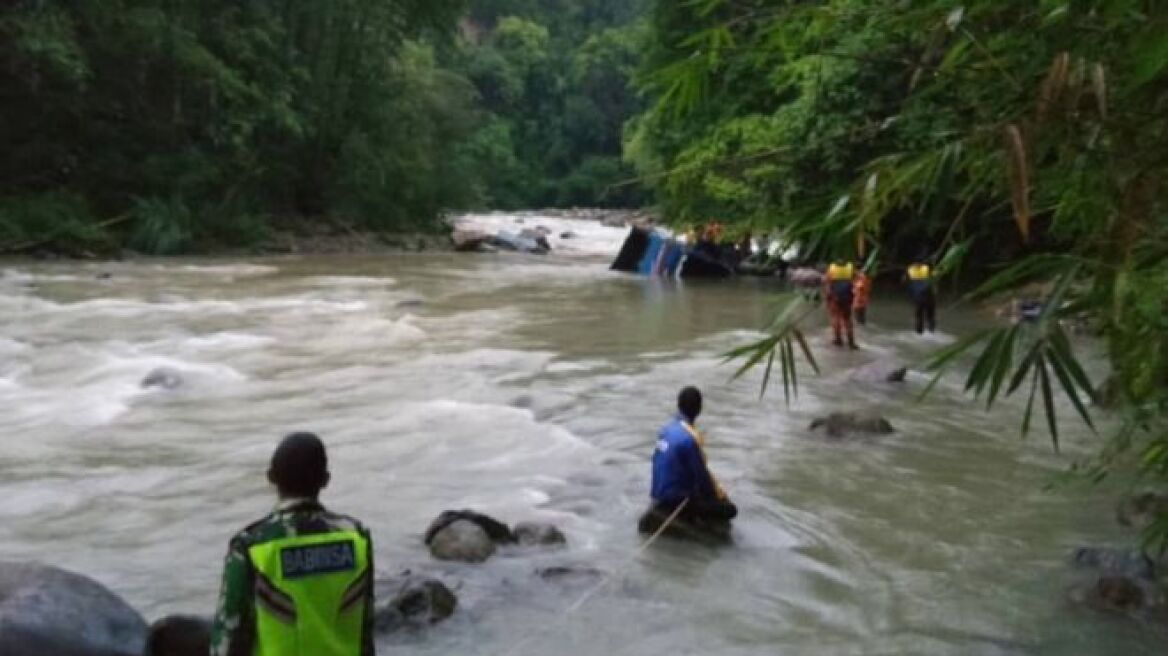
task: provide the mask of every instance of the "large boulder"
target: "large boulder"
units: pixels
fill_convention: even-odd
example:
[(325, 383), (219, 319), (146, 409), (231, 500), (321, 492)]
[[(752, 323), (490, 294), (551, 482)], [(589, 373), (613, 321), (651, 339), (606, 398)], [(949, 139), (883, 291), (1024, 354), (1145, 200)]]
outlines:
[(431, 553), (437, 559), (478, 563), (487, 560), (496, 551), (496, 544), (482, 527), (469, 520), (459, 519), (438, 530), (428, 542)]
[(31, 563), (0, 562), (0, 653), (4, 656), (138, 656), (143, 653), (147, 636), (147, 625), (141, 616), (122, 599), (99, 583), (85, 576), (53, 567)]
[(1161, 494), (1156, 492), (1145, 492), (1120, 500), (1116, 510), (1117, 520), (1121, 525), (1133, 527), (1138, 530), (1142, 530), (1151, 524), (1157, 518), (1168, 514), (1168, 495)]
[(893, 361), (882, 360), (863, 365), (853, 370), (849, 376), (850, 380), (866, 383), (890, 383), (904, 382), (907, 372), (907, 366)]
[(515, 525), (513, 532), (515, 540), (522, 546), (561, 546), (566, 545), (566, 538), (559, 528), (551, 524), (532, 522), (521, 522)]
[(828, 437), (839, 438), (847, 435), (864, 434), (884, 435), (894, 432), (892, 425), (883, 417), (877, 414), (869, 412), (838, 412), (813, 420), (810, 425), (811, 430), (823, 430)]
[(153, 623), (150, 627), (144, 656), (205, 656), (210, 653), (210, 649), (212, 622), (206, 618), (191, 616), (174, 615), (165, 617)]
[(375, 626), (378, 631), (389, 632), (409, 627), (421, 627), (439, 622), (451, 616), (457, 607), (457, 597), (441, 580), (414, 575), (407, 571), (393, 579), (378, 582), (378, 597), (388, 596), (389, 600), (377, 608), (375, 614)]
[(176, 389), (182, 385), (184, 380), (182, 375), (178, 370), (168, 367), (159, 367), (149, 372), (143, 379), (140, 384), (142, 388), (147, 389), (156, 388), (170, 390)]
[(480, 526), (494, 542), (504, 544), (514, 543), (515, 539), (513, 533), (507, 525), (487, 515), (468, 509), (461, 510), (445, 510), (430, 525), (426, 531), (424, 540), (428, 545), (439, 531), (458, 520), (467, 520)]

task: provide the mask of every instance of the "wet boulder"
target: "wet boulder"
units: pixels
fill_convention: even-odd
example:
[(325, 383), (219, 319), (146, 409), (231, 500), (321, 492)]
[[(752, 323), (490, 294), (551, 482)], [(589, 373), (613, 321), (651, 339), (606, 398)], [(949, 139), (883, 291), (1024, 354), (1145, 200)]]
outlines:
[(441, 560), (451, 560), (469, 562), (482, 562), (494, 554), (497, 544), (511, 544), (515, 542), (515, 537), (507, 525), (486, 515), (470, 510), (451, 511), (447, 510), (435, 519), (425, 533), (424, 541), (428, 545), (433, 556)]
[(565, 565), (558, 565), (536, 569), (536, 575), (545, 582), (566, 585), (585, 585), (599, 582), (606, 574), (602, 571), (593, 567)]
[(171, 615), (163, 618), (153, 623), (150, 627), (144, 656), (205, 656), (210, 653), (212, 623), (210, 619), (200, 617), (180, 615)]
[(1121, 525), (1132, 527), (1138, 530), (1143, 530), (1159, 517), (1168, 514), (1168, 495), (1152, 492), (1145, 492), (1120, 500), (1116, 510), (1117, 520)]
[(147, 625), (141, 616), (122, 599), (99, 583), (85, 576), (53, 567), (31, 563), (0, 562), (0, 654), (7, 656), (137, 656), (143, 652), (147, 636)]
[(1070, 591), (1069, 596), (1072, 602), (1084, 605), (1095, 610), (1132, 613), (1146, 610), (1161, 603), (1155, 591), (1149, 584), (1128, 577), (1117, 575), (1103, 575), (1090, 584), (1075, 586)]
[(565, 231), (560, 234), (560, 239), (565, 240), (575, 239), (578, 235), (572, 231)]
[(516, 524), (513, 530), (514, 537), (518, 544), (524, 546), (561, 546), (566, 545), (566, 538), (559, 528), (551, 524), (532, 522), (521, 522)]
[(835, 438), (859, 434), (882, 435), (894, 432), (892, 425), (883, 417), (877, 414), (869, 412), (836, 412), (824, 417), (817, 418), (811, 422), (810, 429), (814, 431), (821, 430), (829, 437)]
[(1142, 552), (1138, 550), (1101, 547), (1080, 547), (1072, 553), (1072, 562), (1079, 567), (1098, 570), (1106, 574), (1117, 575), (1135, 579), (1148, 580), (1154, 580), (1156, 573), (1155, 562)]
[(375, 627), (378, 632), (391, 632), (405, 628), (426, 626), (437, 623), (450, 617), (456, 611), (458, 600), (453, 591), (440, 580), (411, 574), (407, 571), (395, 578), (377, 582), (378, 598), (388, 597), (388, 601), (375, 610)]
[(144, 389), (151, 389), (155, 388), (159, 389), (172, 390), (176, 389), (182, 385), (184, 381), (182, 374), (175, 369), (168, 367), (159, 367), (149, 372), (143, 379), (139, 385)]
[(886, 361), (882, 360), (863, 365), (853, 370), (849, 377), (853, 381), (868, 383), (895, 383), (904, 382), (907, 372), (907, 366), (894, 361)]
[(479, 525), (467, 520), (460, 519), (437, 531), (428, 543), (432, 555), (441, 560), (450, 560), (476, 563), (485, 561), (496, 552), (496, 544)]

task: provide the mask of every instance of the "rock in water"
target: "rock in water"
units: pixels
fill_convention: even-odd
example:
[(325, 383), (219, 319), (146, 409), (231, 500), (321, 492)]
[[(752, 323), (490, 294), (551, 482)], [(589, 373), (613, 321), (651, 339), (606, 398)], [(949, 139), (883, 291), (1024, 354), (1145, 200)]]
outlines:
[(1093, 585), (1074, 587), (1070, 592), (1071, 600), (1097, 610), (1131, 612), (1144, 610), (1151, 605), (1149, 596), (1144, 587), (1136, 581), (1123, 576), (1108, 575), (1100, 577)]
[(495, 543), (481, 526), (469, 520), (458, 519), (435, 532), (428, 542), (431, 554), (441, 560), (450, 560), (476, 563), (486, 561), (496, 550)]
[(143, 653), (147, 635), (147, 627), (143, 618), (122, 599), (97, 582), (85, 576), (56, 568), (32, 563), (0, 562), (0, 654), (7, 656), (137, 656)]
[(561, 565), (541, 568), (536, 570), (537, 576), (548, 582), (570, 585), (590, 584), (598, 581), (604, 577), (605, 573), (594, 567)]
[(1108, 574), (1114, 574), (1136, 579), (1155, 580), (1155, 563), (1139, 550), (1096, 547), (1082, 547), (1075, 550), (1072, 557), (1073, 562), (1080, 567), (1097, 569)]
[(160, 367), (150, 371), (141, 382), (140, 386), (147, 389), (152, 388), (159, 388), (169, 390), (175, 389), (182, 385), (183, 381), (182, 374), (176, 370), (168, 367)]
[(165, 617), (153, 623), (150, 627), (144, 656), (205, 656), (210, 653), (210, 645), (212, 622), (206, 618), (174, 615)]
[(1126, 498), (1120, 501), (1116, 509), (1117, 520), (1120, 524), (1142, 530), (1151, 524), (1157, 517), (1168, 514), (1168, 496), (1154, 492), (1147, 492)]
[(877, 361), (862, 366), (854, 370), (849, 377), (852, 380), (867, 383), (904, 382), (907, 372), (907, 367), (898, 363), (889, 361)]
[(811, 430), (823, 429), (829, 437), (837, 438), (849, 434), (889, 434), (895, 431), (892, 426), (885, 418), (875, 414), (863, 412), (842, 412), (815, 419), (810, 425)]
[(555, 526), (550, 524), (531, 522), (520, 522), (514, 528), (513, 533), (516, 540), (522, 546), (559, 546), (566, 545), (567, 540), (563, 533)]
[(424, 540), (428, 545), (439, 530), (460, 519), (467, 520), (479, 525), (488, 535), (493, 542), (506, 544), (514, 543), (515, 539), (509, 527), (505, 524), (489, 516), (467, 509), (457, 511), (447, 510), (442, 512), (431, 524), (426, 531)]
[(393, 631), (406, 627), (418, 627), (437, 623), (451, 616), (457, 607), (457, 597), (444, 583), (436, 579), (411, 575), (407, 572), (401, 576), (391, 580), (378, 583), (379, 587), (387, 588), (391, 599), (375, 611), (375, 626), (378, 631)]

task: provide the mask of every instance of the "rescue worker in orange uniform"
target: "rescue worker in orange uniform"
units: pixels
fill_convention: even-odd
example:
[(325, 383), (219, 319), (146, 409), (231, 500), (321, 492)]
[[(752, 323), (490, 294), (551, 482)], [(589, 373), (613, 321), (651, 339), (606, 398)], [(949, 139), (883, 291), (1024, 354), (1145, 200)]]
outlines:
[(853, 282), (853, 293), (854, 297), (852, 306), (853, 314), (856, 322), (863, 326), (866, 326), (866, 312), (869, 304), (869, 300), (871, 285), (871, 278), (861, 269), (857, 269)]

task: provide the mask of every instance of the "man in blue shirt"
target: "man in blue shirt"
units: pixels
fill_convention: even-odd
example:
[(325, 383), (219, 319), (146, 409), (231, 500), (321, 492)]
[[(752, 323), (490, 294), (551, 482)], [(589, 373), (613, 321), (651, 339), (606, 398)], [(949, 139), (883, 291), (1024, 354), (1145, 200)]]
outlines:
[(680, 393), (678, 399), (678, 415), (660, 429), (652, 460), (651, 507), (640, 520), (639, 529), (642, 533), (653, 533), (684, 503), (676, 519), (700, 529), (711, 529), (719, 533), (728, 533), (730, 520), (737, 516), (737, 509), (709, 470), (706, 461), (703, 438), (693, 425), (702, 410), (702, 395), (696, 387), (686, 387)]

